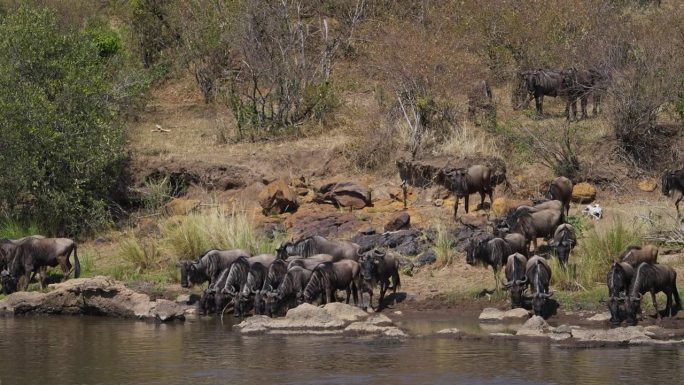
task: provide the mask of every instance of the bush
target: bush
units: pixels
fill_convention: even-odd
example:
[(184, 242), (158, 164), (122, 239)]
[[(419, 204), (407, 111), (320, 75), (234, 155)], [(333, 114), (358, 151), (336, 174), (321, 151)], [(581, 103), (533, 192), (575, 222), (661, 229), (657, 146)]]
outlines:
[(443, 267), (452, 263), (455, 256), (453, 238), (449, 235), (447, 227), (443, 224), (439, 223), (435, 226), (436, 234), (434, 250), (436, 255), (436, 260), (435, 267)]

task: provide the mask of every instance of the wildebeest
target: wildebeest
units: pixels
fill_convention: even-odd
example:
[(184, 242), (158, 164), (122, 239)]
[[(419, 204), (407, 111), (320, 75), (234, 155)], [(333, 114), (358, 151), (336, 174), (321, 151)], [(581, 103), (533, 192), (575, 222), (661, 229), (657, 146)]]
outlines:
[(16, 245), (28, 238), (44, 239), (45, 237), (41, 235), (34, 235), (16, 239), (9, 239), (5, 238), (0, 240), (0, 270), (6, 269), (9, 265), (11, 258), (13, 252)]
[(477, 115), (481, 112), (485, 120), (491, 122), (495, 121), (496, 117), (496, 107), (494, 103), (493, 95), (490, 86), (486, 80), (480, 80), (474, 84), (468, 93), (468, 118), (478, 126)]
[(646, 245), (641, 247), (637, 246), (629, 246), (627, 250), (620, 255), (620, 261), (625, 262), (629, 264), (634, 268), (638, 267), (642, 263), (646, 263), (653, 264), (657, 263), (658, 250), (657, 246), (653, 245)]
[(553, 295), (553, 291), (549, 291), (549, 286), (551, 278), (551, 270), (547, 262), (544, 258), (535, 255), (528, 260), (526, 266), (526, 275), (528, 283), (532, 290), (531, 299), (532, 297), (532, 307), (535, 315), (544, 316), (544, 310), (546, 305), (547, 299)]
[(230, 267), (235, 260), (240, 257), (248, 257), (251, 255), (244, 250), (236, 249), (229, 250), (210, 250), (206, 252), (199, 258), (195, 261), (182, 261), (180, 264), (180, 276), (181, 286), (186, 288), (196, 284), (200, 285), (208, 281), (210, 284), (215, 281), (223, 270)]
[(565, 177), (561, 176), (553, 180), (550, 185), (547, 194), (547, 198), (551, 200), (556, 200), (561, 202), (565, 208), (565, 216), (569, 215), (570, 202), (572, 197), (573, 185), (572, 181)]
[(480, 194), (481, 200), (481, 206), (484, 205), (485, 195), (489, 195), (491, 204), (493, 200), (492, 170), (488, 166), (482, 165), (474, 165), (468, 168), (458, 168), (446, 171), (442, 171), (446, 187), (452, 192), (456, 199), (454, 205), (454, 218), (457, 217), (459, 198), (464, 198), (464, 203), (466, 214), (469, 210), (469, 196), (476, 192)]
[(527, 285), (526, 268), (527, 258), (520, 253), (516, 253), (508, 256), (505, 270), (506, 282), (504, 282), (504, 287), (509, 291), (511, 300), (511, 308), (516, 308), (523, 307), (523, 293)]
[(346, 290), (346, 303), (348, 304), (350, 300), (350, 296), (353, 295), (355, 305), (358, 305), (358, 289), (361, 284), (360, 279), (360, 269), (359, 265), (356, 261), (348, 260), (343, 260), (336, 262), (327, 262), (320, 264), (314, 269), (310, 278), (302, 294), (303, 301), (311, 303), (321, 296), (323, 303), (328, 303), (336, 301), (336, 290)]
[(277, 258), (273, 255), (265, 254), (247, 258), (241, 257), (235, 260), (231, 266), (230, 270), (223, 287), (217, 287), (216, 294), (217, 308), (224, 306), (232, 299), (234, 301), (238, 296), (244, 285), (246, 284), (251, 266), (256, 263), (259, 263), (267, 267)]
[(587, 109), (588, 98), (593, 89), (595, 79), (590, 71), (573, 68), (561, 70), (560, 74), (562, 78), (559, 93), (566, 97), (566, 105), (565, 112), (567, 120), (572, 120), (577, 119), (577, 108), (576, 104), (578, 99), (580, 101), (582, 118), (588, 118)]
[(283, 243), (277, 248), (276, 252), (279, 259), (286, 259), (290, 256), (300, 256), (307, 258), (317, 254), (327, 254), (333, 256), (335, 262), (344, 259), (358, 260), (357, 252), (360, 246), (355, 243), (347, 241), (343, 241), (329, 240), (321, 236), (309, 236), (294, 242), (287, 242)]
[(674, 171), (666, 170), (663, 174), (661, 180), (661, 187), (663, 195), (667, 197), (674, 195), (676, 199), (675, 204), (678, 216), (681, 216), (679, 205), (684, 197), (684, 169)]
[(564, 219), (562, 202), (554, 200), (544, 203), (547, 208), (543, 209), (540, 207), (520, 207), (512, 214), (507, 217), (505, 221), (510, 232), (524, 235), (527, 241), (533, 243), (535, 250), (537, 250), (537, 237), (543, 237), (547, 239), (553, 236), (557, 227), (562, 224)]
[(321, 263), (328, 262), (332, 262), (335, 260), (333, 256), (326, 254), (317, 254), (308, 258), (296, 259), (292, 261), (288, 264), (288, 269), (294, 266), (299, 266), (308, 270), (312, 270)]
[[(361, 267), (361, 275), (363, 279), (363, 285), (362, 293), (365, 292), (369, 294), (369, 306), (372, 308), (373, 289), (378, 283), (380, 287), (377, 310), (381, 310), (385, 294), (388, 289), (392, 289), (395, 297), (398, 288), (401, 284), (398, 269), (398, 262), (394, 256), (386, 253), (385, 250), (374, 249), (362, 254), (359, 260)], [(392, 286), (390, 286), (390, 277), (392, 280)]]
[(606, 93), (610, 80), (610, 73), (608, 69), (604, 66), (596, 66), (589, 69), (591, 80), (592, 88), (591, 92), (593, 103), (592, 113), (595, 117), (602, 110), (601, 103), (603, 95)]
[(255, 314), (261, 315), (266, 314), (266, 303), (265, 298), (268, 292), (271, 292), (276, 290), (282, 281), (286, 274), (288, 269), (288, 264), (285, 260), (277, 259), (269, 266), (267, 274), (260, 291), (255, 294), (255, 303), (254, 301)]
[(630, 264), (622, 262), (614, 262), (611, 267), (607, 275), (607, 283), (609, 298), (607, 304), (611, 314), (610, 323), (614, 325), (620, 324), (622, 317), (620, 310), (621, 308), (620, 304), (624, 303), (634, 271)]
[(493, 270), (496, 288), (497, 292), (499, 284), (498, 272), (507, 260), (508, 256), (512, 254), (510, 246), (503, 238), (491, 238), (487, 237), (482, 239), (472, 239), (466, 247), (466, 263), (472, 266), (478, 264), (482, 264), (486, 266), (491, 266)]
[[(77, 244), (73, 240), (66, 238), (55, 238), (27, 237), (15, 244), (10, 257), (9, 275), (4, 281), (17, 280), (16, 287), (19, 290), (25, 290), (28, 286), (32, 273), (39, 273), (47, 267), (55, 267), (59, 265), (64, 273), (63, 280), (67, 280), (73, 270), (75, 278), (80, 277), (80, 263), (77, 253)], [(74, 259), (74, 266), (72, 267), (68, 257), (73, 253)], [(41, 289), (44, 285), (42, 273), (39, 282)]]
[(288, 270), (280, 284), (276, 289), (270, 292), (266, 293), (265, 306), (266, 310), (266, 314), (270, 316), (282, 314), (284, 310), (297, 306), (297, 301), (307, 284), (312, 274), (311, 270), (305, 269), (298, 266), (294, 266)]
[(543, 115), (543, 100), (544, 96), (548, 96), (555, 97), (560, 95), (562, 77), (559, 72), (551, 70), (538, 69), (534, 70), (523, 71), (518, 73), (518, 84), (514, 90), (513, 97), (513, 105), (514, 109), (518, 109), (525, 108), (531, 99), (535, 98), (536, 110), (539, 115)]
[(551, 246), (556, 248), (556, 255), (562, 267), (566, 267), (571, 250), (575, 247), (577, 243), (575, 231), (572, 225), (566, 223), (558, 226), (554, 234), (553, 240), (548, 244)]
[(268, 274), (269, 267), (260, 262), (251, 263), (247, 278), (247, 279), (235, 301), (234, 312), (235, 317), (239, 317), (249, 311), (249, 308), (260, 302), (255, 299), (256, 296), (260, 296), (260, 291)]
[(529, 246), (527, 242), (524, 235), (517, 233), (509, 233), (511, 234), (506, 234), (503, 238), (505, 242), (509, 245), (510, 251), (512, 253), (520, 253), (527, 257)]
[(637, 322), (637, 314), (640, 310), (641, 299), (646, 292), (650, 292), (657, 318), (660, 319), (661, 317), (657, 307), (656, 294), (660, 292), (665, 293), (667, 300), (665, 312), (670, 318), (673, 314), (672, 298), (674, 295), (675, 305), (677, 309), (681, 309), (681, 300), (676, 285), (677, 272), (669, 266), (658, 264), (641, 263), (634, 272), (634, 276), (630, 285), (629, 293), (625, 298), (626, 323), (634, 326)]

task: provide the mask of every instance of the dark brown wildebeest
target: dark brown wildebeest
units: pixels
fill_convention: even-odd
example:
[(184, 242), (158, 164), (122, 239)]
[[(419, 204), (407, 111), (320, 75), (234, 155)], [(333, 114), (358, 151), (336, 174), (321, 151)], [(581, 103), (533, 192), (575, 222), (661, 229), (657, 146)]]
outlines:
[(243, 287), (246, 284), (251, 266), (257, 262), (267, 267), (277, 258), (273, 255), (267, 254), (263, 254), (248, 258), (242, 257), (237, 258), (230, 267), (227, 277), (223, 286), (215, 286), (215, 293), (216, 308), (223, 308), (232, 302), (234, 303)]
[(532, 307), (535, 315), (544, 317), (547, 300), (553, 295), (553, 291), (549, 291), (549, 286), (551, 278), (551, 270), (547, 262), (544, 258), (535, 255), (528, 260), (526, 266), (526, 275), (528, 283), (532, 289), (532, 293), (531, 297), (532, 301)]
[(610, 82), (610, 72), (606, 66), (596, 66), (589, 69), (591, 76), (591, 80), (592, 88), (591, 93), (593, 104), (592, 112), (593, 116), (597, 116), (602, 109), (601, 105), (602, 97), (606, 94), (608, 86)]
[(574, 229), (572, 225), (566, 223), (558, 226), (554, 234), (553, 238), (548, 245), (556, 248), (556, 255), (562, 267), (567, 265), (570, 253), (577, 243)]
[(317, 298), (322, 297), (322, 303), (336, 302), (336, 290), (346, 290), (346, 303), (348, 304), (353, 293), (354, 304), (358, 306), (358, 289), (362, 284), (360, 280), (360, 269), (359, 265), (356, 261), (348, 260), (344, 260), (336, 262), (327, 262), (319, 264), (314, 270), (302, 294), (302, 302), (313, 303)]
[(630, 264), (634, 268), (638, 267), (642, 263), (646, 263), (653, 264), (657, 263), (658, 251), (658, 247), (654, 245), (646, 245), (641, 247), (637, 246), (629, 246), (627, 250), (621, 254), (620, 261)]
[(508, 256), (512, 254), (510, 245), (503, 238), (493, 238), (489, 236), (478, 239), (471, 239), (466, 248), (466, 264), (473, 266), (479, 264), (492, 267), (495, 281), (495, 290), (499, 291), (499, 281), (498, 274), (500, 269), (506, 263)]
[(268, 274), (269, 268), (260, 262), (251, 263), (247, 278), (247, 279), (235, 301), (234, 312), (234, 317), (241, 317), (253, 306), (257, 304), (256, 296), (260, 296), (260, 291)]
[(629, 293), (625, 299), (626, 322), (630, 325), (636, 325), (637, 321), (637, 315), (640, 311), (640, 305), (643, 295), (647, 292), (651, 292), (652, 302), (658, 319), (662, 318), (657, 307), (656, 294), (660, 292), (664, 292), (666, 296), (667, 300), (665, 312), (670, 318), (673, 314), (672, 298), (674, 297), (676, 309), (681, 309), (681, 300), (676, 285), (677, 272), (671, 267), (666, 265), (656, 264), (650, 264), (644, 262), (639, 265), (634, 273), (634, 276), (630, 285)]
[[(378, 300), (378, 306), (374, 309), (377, 311), (381, 310), (386, 291), (392, 288), (395, 300), (398, 287), (401, 285), (398, 267), (398, 262), (394, 256), (386, 253), (384, 250), (374, 249), (363, 253), (360, 257), (359, 262), (361, 266), (362, 288), (362, 298), (364, 292), (369, 293), (369, 306), (373, 308), (372, 304), (373, 292), (374, 287), (379, 284), (380, 288), (380, 292)], [(392, 286), (390, 286), (390, 277), (392, 281)]]
[(504, 287), (509, 291), (511, 300), (511, 307), (512, 309), (523, 307), (523, 293), (527, 285), (526, 268), (527, 258), (520, 253), (516, 253), (508, 256), (505, 268), (505, 274), (507, 281), (503, 283)]
[(267, 274), (260, 291), (255, 294), (254, 304), (255, 314), (260, 315), (266, 314), (266, 296), (268, 292), (271, 292), (277, 289), (288, 270), (288, 265), (287, 261), (281, 259), (277, 259), (269, 266)]
[(490, 86), (486, 80), (480, 80), (474, 84), (468, 93), (468, 118), (477, 125), (481, 124), (478, 120), (478, 115), (482, 114), (484, 120), (490, 123), (496, 121), (496, 107), (494, 103), (493, 95)]
[(327, 254), (333, 256), (335, 262), (344, 259), (358, 260), (357, 252), (360, 246), (355, 243), (346, 241), (329, 240), (321, 236), (309, 236), (301, 239), (295, 242), (286, 242), (282, 244), (277, 248), (276, 252), (279, 259), (286, 259), (290, 256), (300, 256), (304, 258), (308, 258), (317, 254)]
[(569, 178), (561, 176), (553, 180), (549, 186), (548, 193), (547, 191), (546, 197), (551, 200), (556, 200), (562, 202), (565, 209), (565, 216), (569, 215), (570, 202), (572, 198), (573, 184)]
[(675, 205), (677, 212), (678, 216), (681, 216), (679, 205), (684, 197), (684, 169), (674, 171), (666, 170), (662, 176), (661, 181), (661, 189), (663, 194), (667, 197), (674, 196), (676, 200)]
[(180, 276), (181, 286), (185, 288), (192, 286), (196, 284), (200, 285), (208, 281), (210, 285), (215, 282), (221, 272), (230, 267), (235, 260), (240, 257), (248, 257), (251, 255), (244, 250), (236, 249), (229, 250), (210, 250), (206, 252), (199, 258), (195, 261), (182, 261), (180, 264)]
[(493, 187), (491, 178), (492, 174), (492, 170), (488, 166), (482, 165), (474, 165), (468, 168), (459, 168), (442, 171), (445, 186), (452, 192), (456, 199), (454, 205), (454, 218), (457, 218), (459, 198), (464, 198), (465, 213), (469, 213), (469, 195), (478, 192), (481, 197), (481, 206), (484, 206), (485, 195), (489, 195), (491, 204), (493, 201)]
[(566, 103), (565, 112), (567, 120), (573, 120), (577, 119), (577, 100), (580, 100), (582, 118), (588, 118), (587, 109), (588, 98), (594, 87), (594, 83), (595, 79), (591, 72), (587, 70), (579, 70), (575, 68), (569, 68), (561, 71), (560, 74), (562, 78), (561, 84), (559, 92), (566, 98)]
[[(38, 273), (45, 267), (55, 267), (59, 265), (64, 273), (63, 280), (67, 280), (73, 270), (75, 278), (80, 277), (80, 263), (77, 253), (77, 244), (73, 240), (65, 238), (51, 238), (27, 237), (16, 244), (10, 256), (11, 260), (9, 268), (9, 277), (17, 281), (16, 286), (18, 290), (25, 290), (28, 286), (31, 277), (31, 273)], [(73, 252), (74, 259), (74, 266), (72, 267), (69, 258)], [(43, 281), (44, 277), (40, 276), (39, 283), (42, 290), (44, 285)]]
[(562, 76), (558, 71), (538, 69), (534, 70), (523, 71), (518, 73), (518, 83), (513, 92), (513, 109), (519, 109), (524, 108), (528, 105), (530, 100), (534, 97), (536, 106), (536, 110), (539, 115), (543, 115), (543, 100), (544, 96), (548, 96), (555, 97), (560, 95)]
[(540, 205), (533, 207), (521, 206), (504, 220), (509, 232), (523, 234), (528, 242), (532, 242), (535, 250), (537, 250), (537, 238), (542, 237), (548, 239), (552, 237), (555, 233), (556, 228), (563, 223), (564, 216), (563, 205), (560, 201), (555, 200), (543, 203), (544, 208)]
[(270, 316), (282, 314), (291, 308), (297, 306), (297, 300), (305, 288), (312, 274), (311, 270), (305, 269), (298, 266), (294, 266), (288, 270), (278, 288), (270, 292), (266, 293), (265, 303), (266, 315)]
[(634, 271), (633, 267), (627, 263), (621, 262), (622, 263), (614, 262), (611, 267), (607, 275), (607, 284), (609, 295), (607, 305), (611, 314), (610, 323), (613, 325), (619, 325), (623, 319), (623, 315), (621, 313), (621, 303), (624, 303), (629, 287), (631, 281), (633, 277)]

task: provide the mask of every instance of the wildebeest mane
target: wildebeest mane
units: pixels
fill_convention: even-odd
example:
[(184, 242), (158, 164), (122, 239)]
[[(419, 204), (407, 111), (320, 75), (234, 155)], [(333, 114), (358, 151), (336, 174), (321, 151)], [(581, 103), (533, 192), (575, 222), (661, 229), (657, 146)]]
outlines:
[(287, 263), (283, 260), (275, 260), (269, 267), (268, 272), (265, 279), (262, 287), (262, 291), (268, 292), (277, 289), (287, 271)]
[(229, 293), (227, 294), (236, 295), (241, 288), (242, 284), (246, 281), (249, 270), (249, 263), (245, 257), (239, 257), (231, 266), (223, 291)]

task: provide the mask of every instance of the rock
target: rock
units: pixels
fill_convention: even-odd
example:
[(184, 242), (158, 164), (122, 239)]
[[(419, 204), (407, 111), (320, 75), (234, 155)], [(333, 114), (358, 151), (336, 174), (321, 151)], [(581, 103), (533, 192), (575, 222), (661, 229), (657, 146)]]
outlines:
[(307, 303), (304, 303), (293, 309), (289, 310), (284, 318), (274, 320), (268, 325), (269, 329), (302, 329), (306, 330), (327, 329), (335, 329), (344, 327), (346, 323), (342, 320), (334, 317), (324, 309)]
[(535, 203), (529, 200), (519, 200), (504, 198), (496, 198), (491, 206), (492, 212), (498, 217), (503, 217), (517, 208), (523, 205), (527, 205), (531, 206)]
[(578, 203), (589, 203), (593, 202), (596, 197), (597, 191), (595, 187), (587, 183), (584, 182), (574, 185), (572, 193), (572, 201)]
[(366, 335), (375, 335), (389, 337), (396, 337), (401, 338), (406, 337), (406, 334), (398, 328), (394, 326), (379, 326), (367, 323), (368, 322), (354, 322), (344, 329), (345, 334), (353, 335), (357, 335), (361, 334)]
[(358, 244), (362, 250), (367, 250), (373, 248), (383, 248), (391, 250), (403, 255), (417, 255), (427, 249), (427, 243), (424, 235), (421, 231), (412, 229), (408, 229), (380, 234), (371, 234), (369, 235), (357, 234), (350, 240)]
[(436, 257), (436, 253), (434, 250), (430, 249), (419, 256), (415, 259), (414, 266), (420, 266), (427, 265), (435, 263), (437, 259)]
[(478, 237), (483, 236), (487, 234), (486, 230), (482, 229), (474, 229), (470, 227), (462, 227), (455, 234), (452, 240), (455, 247), (456, 251), (463, 252), (471, 240)]
[(433, 200), (442, 200), (446, 199), (451, 195), (450, 191), (443, 186), (438, 185), (434, 190), (431, 195), (430, 195)]
[(512, 309), (505, 312), (503, 315), (504, 320), (527, 320), (530, 316), (530, 314), (526, 309), (522, 308), (515, 308), (517, 309)]
[(304, 207), (283, 222), (290, 230), (290, 234), (295, 238), (317, 235), (334, 238), (344, 237), (365, 225), (365, 223), (357, 218), (354, 213), (334, 211), (335, 212), (309, 212)]
[(638, 183), (638, 188), (643, 191), (646, 192), (651, 192), (655, 191), (657, 187), (657, 183), (655, 180), (651, 179), (645, 179), (647, 180), (643, 180)]
[(483, 212), (469, 212), (471, 213), (466, 213), (460, 216), (459, 220), (461, 224), (474, 228), (485, 228), (488, 224), (488, 220), (487, 213)]
[(401, 311), (395, 311), (392, 313), (399, 316), (403, 315), (403, 312)]
[(372, 206), (371, 193), (369, 188), (354, 182), (335, 182), (322, 185), (315, 192), (316, 196), (314, 201), (318, 203), (331, 203), (339, 207), (350, 207), (356, 209), (360, 209), (368, 206)]
[(368, 313), (357, 307), (342, 303), (338, 302), (333, 302), (325, 305), (324, 310), (330, 315), (335, 318), (340, 319), (346, 322), (355, 322), (359, 321), (368, 317)]
[(443, 329), (437, 332), (436, 334), (441, 335), (463, 335), (464, 333), (460, 330), (456, 328), (446, 328), (448, 329)]
[(444, 200), (442, 199), (436, 199), (433, 201), (433, 205), (437, 207), (442, 207), (444, 203)]
[(549, 326), (543, 318), (539, 316), (533, 316), (521, 326), (518, 330), (516, 334), (518, 336), (528, 336), (535, 337), (544, 336), (549, 330)]
[(386, 316), (382, 314), (375, 314), (377, 315), (368, 318), (365, 322), (372, 325), (379, 326), (393, 326), (393, 322)]
[(604, 313), (599, 313), (593, 316), (586, 319), (587, 321), (598, 322), (604, 322), (609, 321), (611, 317), (610, 312), (602, 312)]
[(553, 333), (549, 335), (550, 338), (555, 341), (560, 341), (565, 340), (572, 337), (573, 336), (569, 333)]
[(174, 198), (166, 204), (165, 209), (166, 213), (170, 216), (177, 215), (186, 215), (195, 210), (201, 205), (201, 201), (197, 200), (180, 198)]
[(264, 215), (275, 215), (287, 212), (295, 212), (299, 206), (297, 198), (297, 194), (288, 184), (284, 179), (278, 179), (265, 187), (258, 196), (258, 201)]
[(0, 312), (15, 314), (80, 314), (97, 315), (128, 318), (155, 319), (163, 322), (184, 319), (186, 308), (174, 302), (166, 300), (151, 301), (148, 295), (135, 292), (109, 277), (98, 276), (91, 278), (72, 279), (63, 283), (48, 285), (49, 293), (18, 292), (8, 296), (0, 302)]
[(643, 327), (637, 326), (631, 326), (627, 327), (623, 327), (611, 329), (572, 329), (572, 336), (580, 341), (605, 342), (626, 342), (644, 340), (651, 340), (651, 338), (646, 335)]
[(573, 328), (565, 324), (563, 324), (553, 329), (553, 332), (556, 333), (572, 333)]
[(485, 308), (481, 313), (478, 318), (479, 321), (493, 322), (494, 321), (503, 321), (504, 317), (504, 312), (498, 309), (494, 308)]
[(384, 229), (385, 232), (392, 231), (396, 231), (404, 229), (410, 227), (410, 217), (408, 213), (404, 212), (401, 212), (396, 214), (385, 224)]
[(191, 295), (189, 294), (181, 294), (177, 296), (175, 300), (176, 303), (184, 305), (188, 305), (192, 304), (191, 301)]

